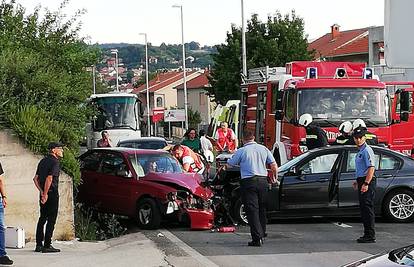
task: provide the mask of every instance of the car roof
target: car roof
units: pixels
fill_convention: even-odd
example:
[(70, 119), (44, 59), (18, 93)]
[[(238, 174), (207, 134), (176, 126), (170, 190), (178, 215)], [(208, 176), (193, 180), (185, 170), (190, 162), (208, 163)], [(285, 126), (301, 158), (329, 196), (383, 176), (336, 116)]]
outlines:
[(108, 148), (95, 148), (91, 150), (87, 151), (111, 151), (120, 152), (126, 154), (169, 154), (167, 151), (161, 149), (157, 150), (147, 149), (140, 149), (124, 147), (112, 147)]
[[(333, 145), (331, 146), (322, 147), (314, 149), (313, 149), (309, 152), (314, 153), (320, 151), (328, 151), (326, 152), (333, 150), (352, 150), (359, 149), (354, 145)], [(373, 145), (370, 145), (370, 146), (374, 151), (375, 152), (385, 152), (390, 153), (396, 156), (403, 157), (409, 157), (406, 155), (393, 150), (389, 149), (385, 147)]]
[(159, 137), (143, 137), (139, 138), (134, 138), (128, 139), (124, 139), (118, 142), (120, 143), (133, 142), (150, 141), (159, 141), (166, 142), (165, 138)]

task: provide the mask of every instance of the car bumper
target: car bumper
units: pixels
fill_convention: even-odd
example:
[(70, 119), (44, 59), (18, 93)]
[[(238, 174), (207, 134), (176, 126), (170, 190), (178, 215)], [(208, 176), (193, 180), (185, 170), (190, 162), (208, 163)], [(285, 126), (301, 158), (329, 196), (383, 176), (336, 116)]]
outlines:
[(214, 213), (212, 210), (192, 209), (185, 209), (185, 210), (188, 215), (190, 219), (190, 226), (191, 230), (203, 230), (210, 229), (213, 227), (214, 223)]

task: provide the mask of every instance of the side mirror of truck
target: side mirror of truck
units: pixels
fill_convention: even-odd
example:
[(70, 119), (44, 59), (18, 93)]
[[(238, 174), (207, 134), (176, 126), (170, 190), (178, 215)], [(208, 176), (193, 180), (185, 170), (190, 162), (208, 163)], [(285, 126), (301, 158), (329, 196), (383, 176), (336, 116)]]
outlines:
[(409, 119), (409, 112), (407, 111), (401, 111), (400, 116), (400, 120), (402, 121), (406, 121), (406, 123)]
[(278, 120), (282, 120), (284, 116), (284, 112), (281, 110), (276, 110), (275, 115), (275, 119)]

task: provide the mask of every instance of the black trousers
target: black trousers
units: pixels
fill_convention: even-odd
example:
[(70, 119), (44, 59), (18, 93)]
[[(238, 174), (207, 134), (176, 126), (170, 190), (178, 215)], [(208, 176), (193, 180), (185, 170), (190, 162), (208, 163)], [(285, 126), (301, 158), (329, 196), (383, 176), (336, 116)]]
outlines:
[[(36, 246), (43, 246), (47, 247), (51, 245), (51, 240), (53, 233), (58, 213), (59, 200), (59, 196), (57, 192), (49, 192), (48, 199), (45, 204), (41, 204), (39, 200), (40, 206), (40, 216), (37, 224), (36, 235)], [(44, 233), (44, 226), (46, 222), (46, 230)]]
[(358, 187), (358, 191), (359, 201), (361, 216), (364, 228), (364, 237), (375, 238), (375, 215), (374, 206), (375, 202), (376, 182), (376, 178), (372, 179), (368, 187), (368, 191), (364, 193), (361, 192), (361, 188), (365, 180), (365, 177), (358, 177), (357, 179)]
[(247, 214), (247, 218), (249, 223), (251, 235), (253, 241), (257, 241), (264, 237), (266, 230), (266, 199), (268, 182), (267, 181), (267, 177), (257, 176), (245, 179), (241, 179), (241, 188), (242, 202), (244, 205)]

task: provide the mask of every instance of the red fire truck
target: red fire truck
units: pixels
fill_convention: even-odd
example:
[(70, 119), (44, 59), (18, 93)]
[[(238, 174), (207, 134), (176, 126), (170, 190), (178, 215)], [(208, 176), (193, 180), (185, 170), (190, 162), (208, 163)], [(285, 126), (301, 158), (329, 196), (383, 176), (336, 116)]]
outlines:
[(414, 124), (413, 101), (414, 82), (380, 82), (375, 76), (372, 69), (366, 67), (365, 63), (343, 62), (317, 62), (302, 61), (288, 63), (285, 68), (272, 68), (266, 67), (249, 70), (248, 78), (244, 79), (241, 86), (240, 129), (249, 128), (256, 132), (256, 140), (271, 149), (280, 164), (306, 151), (305, 140), (306, 133), (304, 128), (298, 125), (299, 116), (306, 113), (311, 114), (314, 122), (326, 131), (329, 142), (333, 142), (338, 134), (338, 128), (341, 123), (348, 120), (352, 121), (359, 118), (364, 120), (370, 132), (376, 134), (380, 144), (410, 155), (414, 155)]

